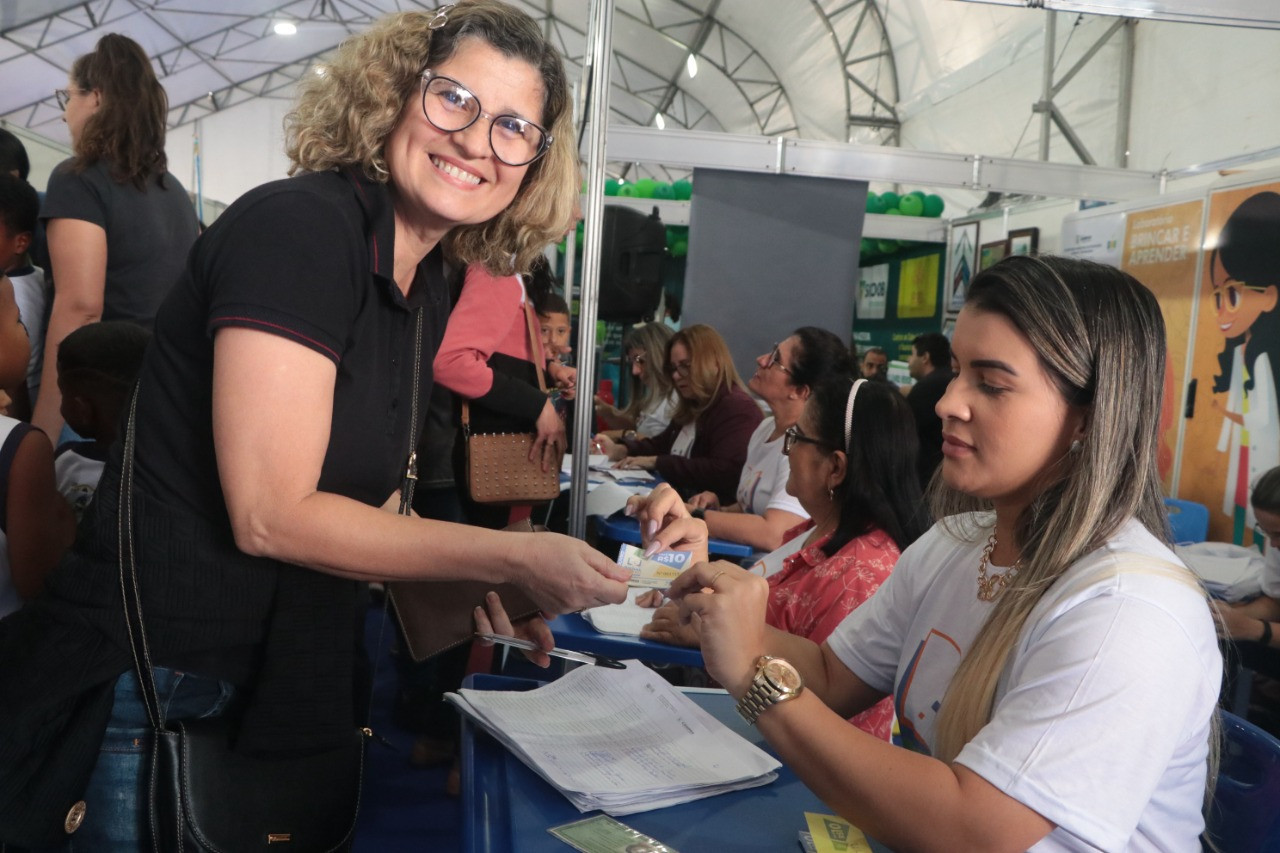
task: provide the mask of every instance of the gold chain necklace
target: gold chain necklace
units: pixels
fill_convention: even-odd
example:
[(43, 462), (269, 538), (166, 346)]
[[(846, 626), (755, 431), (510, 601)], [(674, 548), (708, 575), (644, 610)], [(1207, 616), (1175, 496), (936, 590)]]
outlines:
[(990, 536), (982, 553), (979, 566), (977, 599), (986, 602), (993, 601), (1005, 588), (1009, 582), (1017, 573), (1020, 567), (1021, 559), (1016, 560), (1010, 568), (1002, 574), (988, 577), (987, 571), (990, 557), (997, 543), (997, 537), (994, 531)]

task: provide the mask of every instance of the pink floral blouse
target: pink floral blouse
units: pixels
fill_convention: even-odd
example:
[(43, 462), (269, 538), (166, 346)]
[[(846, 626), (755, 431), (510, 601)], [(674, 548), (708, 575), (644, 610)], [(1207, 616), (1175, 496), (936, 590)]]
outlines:
[[(782, 569), (768, 579), (771, 589), (765, 621), (774, 628), (805, 637), (820, 645), (844, 618), (873, 594), (892, 571), (901, 551), (884, 531), (877, 529), (852, 540), (833, 556), (828, 557), (820, 548), (831, 536), (825, 536), (784, 560)], [(892, 698), (886, 698), (849, 720), (855, 726), (885, 740), (889, 739), (893, 716)], [(805, 521), (785, 533), (784, 542), (803, 535), (813, 527), (813, 521)]]

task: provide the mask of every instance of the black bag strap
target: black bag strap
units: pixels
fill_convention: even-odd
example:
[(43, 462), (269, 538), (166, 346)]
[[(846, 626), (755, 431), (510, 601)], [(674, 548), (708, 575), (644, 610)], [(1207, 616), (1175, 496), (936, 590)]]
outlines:
[[(130, 397), (124, 439), (117, 522), (119, 579), (124, 605), (124, 615), (140, 689), (150, 722), (157, 731), (163, 731), (165, 726), (164, 714), (159, 702), (152, 663), (143, 619), (137, 571), (133, 518), (133, 482), (136, 441), (136, 413), (140, 382), (136, 381)], [(409, 516), (417, 478), (416, 444), (419, 425), (421, 368), (423, 337), (423, 307), (415, 310), (415, 332), (408, 453), (401, 487), (400, 514)], [(387, 615), (385, 605), (378, 649)]]

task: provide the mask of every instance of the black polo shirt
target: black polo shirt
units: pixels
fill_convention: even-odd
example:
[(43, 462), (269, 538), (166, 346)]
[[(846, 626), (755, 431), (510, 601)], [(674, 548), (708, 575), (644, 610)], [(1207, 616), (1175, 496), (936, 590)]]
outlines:
[(281, 335), (332, 360), (337, 368), (329, 443), (317, 487), (376, 506), (384, 502), (400, 482), (408, 446), (414, 345), (414, 308), (425, 307), (419, 412), (421, 424), (432, 382), (432, 360), (444, 333), (449, 305), (438, 248), (421, 263), (407, 299), (393, 281), (393, 215), (388, 189), (351, 171), (310, 174), (266, 184), (251, 191), (228, 208), (193, 247), (185, 271), (155, 317), (155, 338), (142, 368), (138, 415), (136, 476), (139, 489), (169, 505), (192, 510), (207, 520), (229, 528), (213, 447), (211, 406), (214, 332), (230, 325)]

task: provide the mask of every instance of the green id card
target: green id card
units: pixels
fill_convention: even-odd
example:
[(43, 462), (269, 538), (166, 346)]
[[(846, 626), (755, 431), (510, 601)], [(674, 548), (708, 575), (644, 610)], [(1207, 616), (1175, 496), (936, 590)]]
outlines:
[(679, 853), (676, 850), (606, 815), (598, 815), (547, 830), (553, 835), (583, 853)]

